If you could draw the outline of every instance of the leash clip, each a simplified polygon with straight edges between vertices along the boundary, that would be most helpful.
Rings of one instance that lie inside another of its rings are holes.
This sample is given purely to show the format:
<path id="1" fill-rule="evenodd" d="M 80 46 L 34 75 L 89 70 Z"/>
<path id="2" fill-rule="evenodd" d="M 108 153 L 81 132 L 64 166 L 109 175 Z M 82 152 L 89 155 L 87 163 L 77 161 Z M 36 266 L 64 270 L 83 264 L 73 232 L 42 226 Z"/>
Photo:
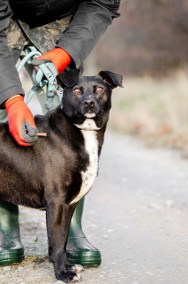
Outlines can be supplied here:
<path id="1" fill-rule="evenodd" d="M 23 55 L 21 61 L 17 67 L 18 72 L 20 72 L 22 68 L 23 67 L 27 64 L 29 64 L 33 66 L 33 71 L 31 75 L 31 78 L 33 82 L 33 86 L 32 87 L 25 98 L 27 104 L 38 91 L 45 86 L 46 86 L 46 101 L 45 105 L 48 110 L 49 111 L 53 109 L 53 105 L 52 102 L 55 94 L 58 94 L 59 99 L 60 98 L 62 97 L 62 91 L 58 85 L 56 77 L 57 75 L 57 71 L 53 63 L 49 62 L 43 63 L 37 66 L 38 68 L 37 70 L 35 69 L 33 64 L 32 63 L 33 59 L 34 59 L 42 54 L 33 46 L 27 46 L 23 51 Z"/>

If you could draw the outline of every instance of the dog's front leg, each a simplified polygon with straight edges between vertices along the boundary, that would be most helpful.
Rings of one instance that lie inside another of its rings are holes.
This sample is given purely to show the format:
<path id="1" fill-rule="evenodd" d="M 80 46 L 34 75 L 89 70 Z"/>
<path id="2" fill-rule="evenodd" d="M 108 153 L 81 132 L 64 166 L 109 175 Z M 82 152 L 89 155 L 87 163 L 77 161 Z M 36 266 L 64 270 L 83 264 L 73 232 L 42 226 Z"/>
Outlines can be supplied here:
<path id="1" fill-rule="evenodd" d="M 67 262 L 66 249 L 68 234 L 71 218 L 74 211 L 74 207 L 66 204 L 61 204 L 57 203 L 57 198 L 56 201 L 51 202 L 47 202 L 46 211 L 47 226 L 49 247 L 49 260 L 53 263 L 55 275 L 58 280 L 61 280 L 67 283 L 72 282 L 79 281 L 80 277 L 71 267 Z"/>

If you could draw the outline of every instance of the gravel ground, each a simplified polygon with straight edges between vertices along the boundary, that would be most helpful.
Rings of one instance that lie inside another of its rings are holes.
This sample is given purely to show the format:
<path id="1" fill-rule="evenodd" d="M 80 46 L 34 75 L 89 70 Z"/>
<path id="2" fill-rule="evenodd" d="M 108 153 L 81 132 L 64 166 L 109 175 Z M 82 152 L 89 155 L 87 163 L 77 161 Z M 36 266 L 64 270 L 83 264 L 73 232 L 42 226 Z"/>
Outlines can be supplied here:
<path id="1" fill-rule="evenodd" d="M 22 238 L 22 242 L 24 246 L 25 250 L 25 260 L 21 264 L 9 266 L 1 267 L 0 270 L 0 284 L 7 284 L 11 283 L 18 284 L 44 284 L 63 283 L 62 281 L 58 281 L 55 279 L 54 272 L 52 264 L 48 261 L 47 252 L 47 238 L 45 218 L 45 212 L 38 210 L 28 208 L 20 207 L 20 226 Z M 89 275 L 97 270 L 101 268 L 91 268 L 86 270 L 88 271 L 87 277 L 91 278 Z"/>

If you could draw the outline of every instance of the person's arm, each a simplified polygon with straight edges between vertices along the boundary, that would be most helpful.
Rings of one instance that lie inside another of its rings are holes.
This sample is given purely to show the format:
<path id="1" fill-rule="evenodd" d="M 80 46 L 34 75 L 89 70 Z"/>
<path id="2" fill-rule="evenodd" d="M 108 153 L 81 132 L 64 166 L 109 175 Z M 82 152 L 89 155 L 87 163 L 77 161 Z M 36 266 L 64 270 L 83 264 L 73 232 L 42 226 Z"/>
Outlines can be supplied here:
<path id="1" fill-rule="evenodd" d="M 77 9 L 69 25 L 64 32 L 61 37 L 55 48 L 45 53 L 32 62 L 35 64 L 40 64 L 44 61 L 37 63 L 38 59 L 51 60 L 54 64 L 58 72 L 61 73 L 70 63 L 73 68 L 80 68 L 82 65 L 84 60 L 95 46 L 97 42 L 104 33 L 110 24 L 112 23 L 113 19 L 119 16 L 118 12 L 120 4 L 120 0 L 82 0 L 79 4 Z"/>
<path id="2" fill-rule="evenodd" d="M 0 0 L 0 107 L 6 109 L 8 116 L 8 120 L 9 128 L 10 132 L 16 141 L 20 146 L 30 146 L 37 140 L 36 133 L 37 132 L 33 116 L 31 112 L 25 103 L 23 98 L 24 94 L 17 70 L 15 64 L 11 50 L 8 46 L 7 40 L 7 36 L 5 30 L 9 25 L 12 14 L 9 4 L 8 0 Z"/>
<path id="3" fill-rule="evenodd" d="M 9 2 L 5 0 L 0 0 L 0 106 L 1 104 L 1 107 L 5 100 L 6 100 L 13 96 L 13 95 L 20 94 L 24 95 L 24 93 L 15 64 L 12 53 L 9 47 L 8 48 L 7 37 L 5 30 L 8 26 L 10 22 L 10 19 L 12 15 L 12 12 L 9 5 Z"/>
<path id="4" fill-rule="evenodd" d="M 71 57 L 74 61 L 77 68 L 79 68 L 82 64 L 85 59 L 94 47 L 99 39 L 103 35 L 110 24 L 112 23 L 113 19 L 119 16 L 118 12 L 120 4 L 120 0 L 95 0 L 97 1 L 89 0 L 81 0 L 76 12 L 73 17 L 69 26 L 63 34 L 58 43 L 57 46 L 63 48 Z"/>

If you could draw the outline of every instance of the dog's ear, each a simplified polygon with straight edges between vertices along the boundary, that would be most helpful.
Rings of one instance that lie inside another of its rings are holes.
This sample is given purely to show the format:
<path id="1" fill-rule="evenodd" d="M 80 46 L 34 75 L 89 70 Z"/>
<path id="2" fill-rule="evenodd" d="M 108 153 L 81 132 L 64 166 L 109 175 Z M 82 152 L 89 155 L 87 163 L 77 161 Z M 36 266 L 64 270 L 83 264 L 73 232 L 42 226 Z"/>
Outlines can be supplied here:
<path id="1" fill-rule="evenodd" d="M 78 76 L 80 72 L 80 70 L 78 69 L 72 69 L 68 71 L 64 71 L 57 76 L 57 78 L 60 84 L 61 84 L 67 87 L 72 87 L 76 85 L 78 81 Z"/>
<path id="2" fill-rule="evenodd" d="M 111 87 L 112 89 L 117 87 L 118 86 L 123 88 L 122 82 L 123 78 L 122 74 L 114 73 L 110 71 L 100 71 L 98 75 L 101 77 L 102 77 L 103 81 Z"/>

